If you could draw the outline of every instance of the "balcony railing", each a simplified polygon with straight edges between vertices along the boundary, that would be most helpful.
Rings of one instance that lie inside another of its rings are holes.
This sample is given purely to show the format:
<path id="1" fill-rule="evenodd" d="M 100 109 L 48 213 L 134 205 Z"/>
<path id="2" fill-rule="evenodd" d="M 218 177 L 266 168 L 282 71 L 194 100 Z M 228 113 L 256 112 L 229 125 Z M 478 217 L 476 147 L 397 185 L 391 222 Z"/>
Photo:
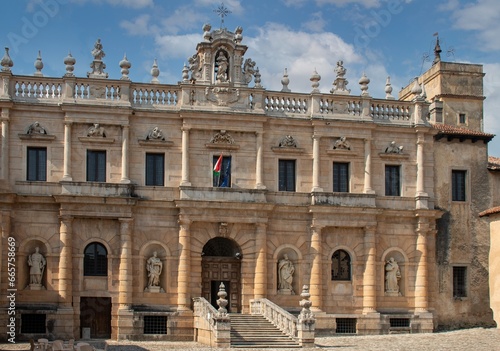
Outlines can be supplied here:
<path id="1" fill-rule="evenodd" d="M 229 90 L 216 102 L 206 94 L 207 86 L 187 84 L 172 85 L 145 83 L 136 83 L 124 80 L 115 80 L 72 77 L 56 78 L 32 76 L 20 76 L 12 75 L 8 72 L 0 72 L 0 100 L 11 100 L 17 102 L 38 102 L 59 104 L 65 102 L 88 104 L 93 103 L 133 107 L 143 109 L 154 109 L 177 110 L 195 107 L 200 110 L 227 109 L 241 108 L 247 112 L 265 114 L 269 116 L 282 117 L 335 119 L 372 120 L 373 122 L 406 125 L 413 123 L 414 103 L 407 101 L 375 99 L 368 96 L 342 95 L 315 93 L 276 92 L 259 89 L 240 87 L 232 96 Z M 225 97 L 229 101 L 222 101 Z"/>

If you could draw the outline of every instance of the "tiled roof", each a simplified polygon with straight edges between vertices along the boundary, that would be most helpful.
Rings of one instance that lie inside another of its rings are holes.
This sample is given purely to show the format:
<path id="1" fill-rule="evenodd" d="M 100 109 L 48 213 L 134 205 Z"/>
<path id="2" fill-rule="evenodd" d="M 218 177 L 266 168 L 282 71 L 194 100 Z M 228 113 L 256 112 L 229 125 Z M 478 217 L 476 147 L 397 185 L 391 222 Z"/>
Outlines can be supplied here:
<path id="1" fill-rule="evenodd" d="M 488 169 L 494 171 L 500 171 L 500 158 L 491 156 L 489 156 L 488 159 Z"/>
<path id="2" fill-rule="evenodd" d="M 468 129 L 456 126 L 443 124 L 439 124 L 435 123 L 437 124 L 432 124 L 433 128 L 439 131 L 437 136 L 439 140 L 446 135 L 450 139 L 454 138 L 478 140 L 477 139 L 489 141 L 496 135 L 492 134 L 486 133 L 480 131 Z"/>
<path id="3" fill-rule="evenodd" d="M 491 215 L 491 214 L 495 214 L 500 213 L 500 206 L 497 206 L 484 211 L 480 213 L 479 214 L 480 217 Z"/>

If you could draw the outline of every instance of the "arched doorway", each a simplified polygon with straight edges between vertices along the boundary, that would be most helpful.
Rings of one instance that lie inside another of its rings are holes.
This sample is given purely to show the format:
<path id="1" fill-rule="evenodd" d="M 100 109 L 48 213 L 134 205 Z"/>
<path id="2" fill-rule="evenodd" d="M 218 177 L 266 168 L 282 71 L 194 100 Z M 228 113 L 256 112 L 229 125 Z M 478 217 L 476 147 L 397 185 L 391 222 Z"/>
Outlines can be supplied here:
<path id="1" fill-rule="evenodd" d="M 227 293 L 228 306 L 227 306 L 228 312 L 236 313 L 241 311 L 241 289 L 240 285 L 241 265 L 241 251 L 239 247 L 233 240 L 221 237 L 217 237 L 208 241 L 203 248 L 202 255 L 202 296 L 206 299 L 216 308 L 218 307 L 216 302 L 218 298 L 217 294 L 221 283 L 225 284 L 225 289 Z"/>

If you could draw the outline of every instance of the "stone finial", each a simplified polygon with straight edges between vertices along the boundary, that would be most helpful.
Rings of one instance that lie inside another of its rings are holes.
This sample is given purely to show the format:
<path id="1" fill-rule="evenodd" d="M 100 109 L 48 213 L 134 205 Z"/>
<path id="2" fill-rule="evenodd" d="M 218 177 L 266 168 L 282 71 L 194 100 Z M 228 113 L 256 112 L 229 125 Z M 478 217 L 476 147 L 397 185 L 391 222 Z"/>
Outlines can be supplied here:
<path id="1" fill-rule="evenodd" d="M 119 63 L 119 65 L 121 69 L 122 78 L 121 76 L 120 80 L 130 80 L 129 76 L 128 78 L 129 70 L 131 68 L 131 64 L 128 60 L 126 56 L 126 54 L 125 53 L 123 58 Z"/>
<path id="2" fill-rule="evenodd" d="M 67 57 L 65 57 L 64 61 L 66 72 L 65 77 L 74 77 L 73 70 L 74 72 L 74 66 L 76 62 L 76 59 L 72 56 L 70 52 L 69 52 Z"/>
<path id="3" fill-rule="evenodd" d="M 363 73 L 363 74 L 358 83 L 359 83 L 361 91 L 362 91 L 361 96 L 369 96 L 368 89 L 368 84 L 370 83 L 370 79 L 368 78 L 364 72 Z"/>
<path id="4" fill-rule="evenodd" d="M 226 307 L 228 303 L 228 300 L 226 299 L 227 293 L 225 290 L 225 285 L 221 282 L 220 286 L 219 287 L 219 291 L 216 295 L 220 298 L 217 300 L 217 304 L 219 307 L 218 311 L 219 315 L 226 315 L 227 311 Z"/>
<path id="5" fill-rule="evenodd" d="M 160 83 L 158 77 L 160 73 L 157 62 L 157 59 L 155 58 L 150 72 L 152 77 L 151 82 L 152 83 L 156 83 L 156 84 Z"/>
<path id="6" fill-rule="evenodd" d="M 414 99 L 418 99 L 422 93 L 422 89 L 418 81 L 418 77 L 415 77 L 411 90 L 411 93 L 415 95 Z"/>
<path id="7" fill-rule="evenodd" d="M 309 321 L 310 323 L 314 323 L 314 317 L 312 312 L 310 309 L 311 305 L 312 307 L 312 303 L 310 300 L 309 286 L 308 285 L 304 285 L 302 289 L 302 291 L 300 295 L 302 299 L 299 304 L 302 308 L 302 309 L 299 315 L 299 320 L 303 322 Z"/>
<path id="8" fill-rule="evenodd" d="M 237 26 L 235 30 L 234 40 L 236 44 L 242 43 L 241 42 L 243 38 L 242 34 L 243 30 L 244 29 L 240 26 Z"/>
<path id="9" fill-rule="evenodd" d="M 428 97 L 427 96 L 424 83 L 422 81 L 421 87 L 421 91 L 422 91 L 420 95 L 420 97 L 423 101 L 424 100 Z"/>
<path id="10" fill-rule="evenodd" d="M 320 92 L 319 87 L 319 82 L 321 79 L 321 77 L 315 69 L 313 72 L 313 73 L 310 78 L 312 89 L 313 87 L 312 93 L 318 93 Z"/>
<path id="11" fill-rule="evenodd" d="M 254 78 L 255 88 L 262 88 L 261 81 L 261 76 L 258 66 L 255 70 Z"/>
<path id="12" fill-rule="evenodd" d="M 283 79 L 282 77 L 281 82 L 283 86 L 281 90 L 281 92 L 291 92 L 291 91 L 288 87 L 288 85 L 290 81 L 288 77 L 287 70 L 287 68 L 285 68 L 284 70 Z"/>
<path id="13" fill-rule="evenodd" d="M 442 51 L 440 46 L 438 33 L 437 32 L 434 34 L 436 37 L 436 42 L 434 50 L 435 57 L 433 61 L 433 65 L 441 61 L 441 59 L 440 55 Z"/>
<path id="14" fill-rule="evenodd" d="M 10 72 L 14 64 L 9 54 L 9 48 L 7 47 L 5 47 L 5 53 L 1 61 L 0 60 L 0 64 L 2 67 L 2 71 L 6 72 Z"/>
<path id="15" fill-rule="evenodd" d="M 189 81 L 189 69 L 185 62 L 183 67 L 182 74 L 182 78 L 184 83 L 190 82 Z"/>
<path id="16" fill-rule="evenodd" d="M 390 80 L 390 76 L 388 76 L 386 82 L 385 88 L 386 98 L 388 100 L 393 100 L 395 99 L 393 95 L 392 97 L 392 93 L 391 95 L 393 89 Z"/>
<path id="17" fill-rule="evenodd" d="M 36 76 L 44 77 L 43 76 L 42 70 L 44 66 L 41 56 L 41 52 L 39 49 L 38 54 L 36 61 L 34 62 L 34 66 L 36 70 L 37 71 L 33 74 Z"/>

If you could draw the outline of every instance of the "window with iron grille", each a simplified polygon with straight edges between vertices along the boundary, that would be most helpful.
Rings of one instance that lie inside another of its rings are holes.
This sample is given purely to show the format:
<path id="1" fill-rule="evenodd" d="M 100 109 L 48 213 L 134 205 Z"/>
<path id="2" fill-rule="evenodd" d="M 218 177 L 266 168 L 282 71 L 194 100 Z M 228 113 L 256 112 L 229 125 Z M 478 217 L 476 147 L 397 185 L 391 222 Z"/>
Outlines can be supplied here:
<path id="1" fill-rule="evenodd" d="M 467 267 L 459 266 L 455 267 L 453 267 L 453 297 L 457 298 L 463 297 L 467 297 Z"/>
<path id="2" fill-rule="evenodd" d="M 344 250 L 336 250 L 332 256 L 332 280 L 351 280 L 351 262 L 350 255 Z"/>
<path id="3" fill-rule="evenodd" d="M 46 314 L 21 314 L 21 333 L 26 334 L 46 334 Z"/>
<path id="4" fill-rule="evenodd" d="M 356 329 L 357 319 L 355 318 L 336 318 L 336 333 L 339 334 L 356 334 Z"/>
<path id="5" fill-rule="evenodd" d="M 460 170 L 453 170 L 452 173 L 452 201 L 466 201 L 466 171 Z"/>
<path id="6" fill-rule="evenodd" d="M 385 168 L 385 196 L 401 196 L 400 179 L 400 166 L 386 165 Z"/>
<path id="7" fill-rule="evenodd" d="M 295 176 L 295 160 L 279 160 L 279 191 L 285 191 L 294 192 L 296 191 L 295 186 L 296 177 Z"/>
<path id="8" fill-rule="evenodd" d="M 333 192 L 349 192 L 349 163 L 337 163 L 337 162 L 333 164 Z"/>
<path id="9" fill-rule="evenodd" d="M 409 328 L 410 326 L 410 319 L 408 318 L 390 318 L 390 327 L 393 328 Z"/>
<path id="10" fill-rule="evenodd" d="M 144 316 L 144 334 L 167 334 L 167 317 L 165 316 Z"/>
<path id="11" fill-rule="evenodd" d="M 84 276 L 107 276 L 107 250 L 102 244 L 94 242 L 90 244 L 85 248 L 84 255 Z"/>
<path id="12" fill-rule="evenodd" d="M 87 181 L 106 182 L 106 151 L 98 150 L 87 150 Z"/>
<path id="13" fill-rule="evenodd" d="M 27 181 L 46 181 L 47 179 L 46 173 L 47 163 L 47 149 L 44 147 L 27 147 Z"/>
<path id="14" fill-rule="evenodd" d="M 165 155 L 161 153 L 146 153 L 146 186 L 164 186 L 164 161 Z"/>

